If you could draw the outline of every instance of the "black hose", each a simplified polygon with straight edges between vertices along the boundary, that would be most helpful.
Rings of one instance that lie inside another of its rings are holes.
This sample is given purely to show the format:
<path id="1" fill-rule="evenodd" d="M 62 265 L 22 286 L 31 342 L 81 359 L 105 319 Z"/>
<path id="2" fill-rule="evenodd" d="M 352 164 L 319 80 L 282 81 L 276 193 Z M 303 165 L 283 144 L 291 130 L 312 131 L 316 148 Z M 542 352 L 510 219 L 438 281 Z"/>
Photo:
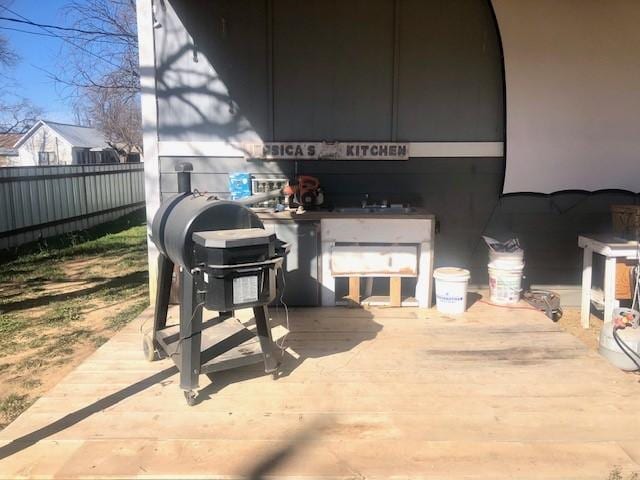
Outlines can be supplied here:
<path id="1" fill-rule="evenodd" d="M 623 353 L 627 355 L 637 367 L 640 371 L 640 363 L 634 356 L 640 359 L 640 355 L 636 353 L 618 336 L 617 332 L 618 328 L 613 326 L 613 335 L 614 339 Z"/>

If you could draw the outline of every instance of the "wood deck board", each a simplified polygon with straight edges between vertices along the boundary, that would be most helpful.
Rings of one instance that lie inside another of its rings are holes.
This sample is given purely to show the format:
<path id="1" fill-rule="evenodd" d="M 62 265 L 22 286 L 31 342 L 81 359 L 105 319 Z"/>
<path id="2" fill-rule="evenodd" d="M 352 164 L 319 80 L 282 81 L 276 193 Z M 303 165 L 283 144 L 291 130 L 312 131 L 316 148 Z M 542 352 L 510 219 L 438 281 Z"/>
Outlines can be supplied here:
<path id="1" fill-rule="evenodd" d="M 189 409 L 177 386 L 177 377 L 169 359 L 149 364 L 142 359 L 140 325 L 149 312 L 108 342 L 0 434 L 0 477 L 34 478 L 225 478 L 274 476 L 339 478 L 400 476 L 436 478 L 602 479 L 617 465 L 625 471 L 640 471 L 640 416 L 630 407 L 640 395 L 640 377 L 620 372 L 536 311 L 498 308 L 479 303 L 459 319 L 413 309 L 319 309 L 293 310 L 281 378 L 274 380 L 257 365 L 214 375 L 213 381 L 201 376 L 202 402 Z M 280 325 L 274 329 L 277 338 L 286 332 Z"/>

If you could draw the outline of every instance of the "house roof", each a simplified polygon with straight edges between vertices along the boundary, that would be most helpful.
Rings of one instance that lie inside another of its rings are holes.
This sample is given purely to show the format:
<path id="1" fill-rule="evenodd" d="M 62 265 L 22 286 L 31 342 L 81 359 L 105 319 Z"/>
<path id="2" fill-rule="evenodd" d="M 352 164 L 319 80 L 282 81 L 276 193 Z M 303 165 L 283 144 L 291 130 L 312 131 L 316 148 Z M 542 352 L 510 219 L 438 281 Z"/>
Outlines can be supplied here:
<path id="1" fill-rule="evenodd" d="M 15 143 L 19 141 L 23 134 L 11 133 L 2 133 L 0 136 L 0 149 L 12 150 Z"/>
<path id="2" fill-rule="evenodd" d="M 40 120 L 15 144 L 14 148 L 18 148 L 36 131 L 45 124 L 61 137 L 68 142 L 74 147 L 91 148 L 110 148 L 106 141 L 104 135 L 96 128 L 61 123 L 44 120 Z"/>

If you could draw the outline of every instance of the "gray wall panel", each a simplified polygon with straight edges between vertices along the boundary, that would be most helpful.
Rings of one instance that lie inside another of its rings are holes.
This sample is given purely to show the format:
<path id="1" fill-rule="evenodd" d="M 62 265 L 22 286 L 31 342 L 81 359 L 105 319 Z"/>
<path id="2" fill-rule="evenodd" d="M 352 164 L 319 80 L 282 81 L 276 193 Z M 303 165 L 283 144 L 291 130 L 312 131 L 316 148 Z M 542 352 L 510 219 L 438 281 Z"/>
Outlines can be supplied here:
<path id="1" fill-rule="evenodd" d="M 276 0 L 274 4 L 274 54 L 275 136 L 277 140 L 389 140 L 391 133 L 392 110 L 393 38 L 394 9 L 392 0 L 311 0 L 302 2 L 298 0 Z"/>
<path id="2" fill-rule="evenodd" d="M 398 140 L 427 141 L 503 141 L 504 123 L 502 68 L 498 38 L 488 2 L 479 0 L 402 0 L 400 18 L 398 136 Z"/>
<path id="3" fill-rule="evenodd" d="M 266 0 L 223 0 L 209 1 L 181 0 L 166 4 L 166 9 L 158 9 L 157 15 L 163 27 L 156 29 L 157 87 L 159 120 L 158 128 L 160 140 L 240 141 L 254 138 L 267 138 L 268 131 L 267 46 L 266 37 L 267 25 Z"/>

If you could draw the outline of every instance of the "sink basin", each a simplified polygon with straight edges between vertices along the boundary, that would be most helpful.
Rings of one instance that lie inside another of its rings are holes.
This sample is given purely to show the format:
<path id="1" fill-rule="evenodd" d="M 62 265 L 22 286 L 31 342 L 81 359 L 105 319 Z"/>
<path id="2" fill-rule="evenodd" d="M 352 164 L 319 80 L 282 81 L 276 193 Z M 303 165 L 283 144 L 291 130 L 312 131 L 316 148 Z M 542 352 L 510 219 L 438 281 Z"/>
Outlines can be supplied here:
<path id="1" fill-rule="evenodd" d="M 370 206 L 365 208 L 359 207 L 343 207 L 334 209 L 337 212 L 344 213 L 348 213 L 387 214 L 410 213 L 415 212 L 415 208 L 411 207 L 389 207 L 385 208 L 381 207 Z"/>

